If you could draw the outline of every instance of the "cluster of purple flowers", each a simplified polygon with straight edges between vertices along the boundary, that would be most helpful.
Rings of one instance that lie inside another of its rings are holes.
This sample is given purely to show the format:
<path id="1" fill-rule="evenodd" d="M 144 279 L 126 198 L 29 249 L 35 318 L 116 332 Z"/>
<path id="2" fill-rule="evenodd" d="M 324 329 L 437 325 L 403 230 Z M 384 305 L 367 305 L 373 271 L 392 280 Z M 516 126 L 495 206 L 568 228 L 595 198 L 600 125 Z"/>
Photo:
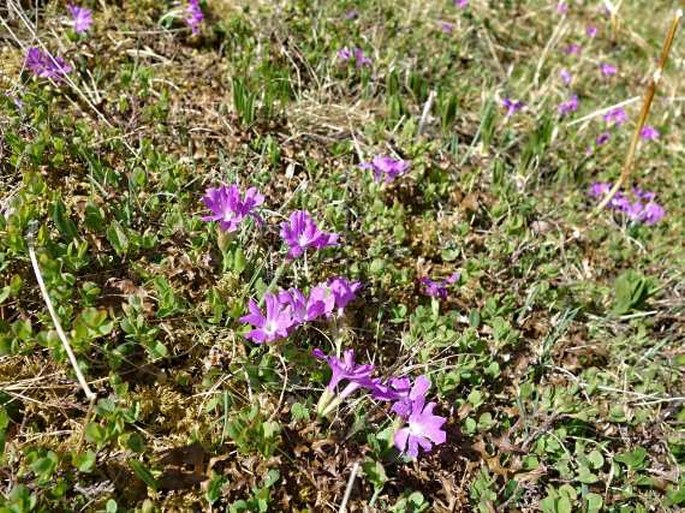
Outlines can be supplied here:
<path id="1" fill-rule="evenodd" d="M 356 67 L 359 68 L 366 66 L 371 66 L 372 61 L 369 57 L 365 55 L 362 49 L 357 47 L 350 48 L 344 47 L 338 51 L 337 55 L 339 60 L 343 62 L 348 62 L 354 60 Z"/>
<path id="2" fill-rule="evenodd" d="M 359 389 L 367 389 L 375 400 L 392 402 L 391 411 L 397 415 L 399 427 L 394 434 L 394 445 L 401 453 L 415 459 L 418 455 L 420 447 L 425 453 L 431 451 L 434 446 L 446 442 L 446 433 L 443 427 L 447 419 L 433 414 L 436 405 L 433 401 L 426 404 L 426 396 L 431 384 L 430 380 L 424 375 L 417 377 L 413 384 L 409 378 L 392 378 L 384 383 L 381 379 L 371 377 L 375 367 L 371 364 L 356 364 L 354 356 L 354 351 L 350 349 L 345 351 L 342 359 L 331 355 L 326 355 L 319 349 L 315 349 L 313 353 L 316 358 L 326 361 L 331 369 L 331 378 L 322 396 L 317 409 L 320 415 L 325 417 L 331 412 L 347 397 Z M 340 382 L 345 382 L 345 387 L 338 391 Z"/>
<path id="3" fill-rule="evenodd" d="M 25 65 L 36 77 L 52 79 L 56 82 L 60 82 L 73 68 L 62 57 L 54 56 L 48 52 L 36 47 L 30 47 L 27 51 L 25 58 Z M 77 34 L 83 34 L 89 30 L 93 22 L 92 13 L 90 9 L 77 6 L 72 4 L 68 4 L 67 8 L 72 18 L 71 24 Z"/>
<path id="4" fill-rule="evenodd" d="M 447 297 L 449 285 L 456 283 L 460 277 L 460 273 L 456 272 L 447 278 L 439 281 L 435 281 L 428 277 L 423 277 L 418 281 L 424 286 L 424 294 L 431 297 L 436 297 L 442 299 L 446 299 Z"/>
<path id="5" fill-rule="evenodd" d="M 26 67 L 39 77 L 52 79 L 59 82 L 70 72 L 72 71 L 72 67 L 68 64 L 60 57 L 54 57 L 51 54 L 36 47 L 32 47 L 28 49 L 25 59 L 25 63 Z"/>
<path id="6" fill-rule="evenodd" d="M 243 195 L 236 184 L 228 186 L 224 185 L 216 188 L 208 188 L 202 199 L 206 207 L 210 210 L 211 214 L 201 218 L 205 221 L 217 221 L 222 230 L 233 233 L 247 217 L 252 217 L 261 225 L 264 221 L 254 210 L 264 203 L 264 196 L 254 187 L 250 187 Z M 308 212 L 301 210 L 291 213 L 289 220 L 281 223 L 280 236 L 289 248 L 288 258 L 293 259 L 299 257 L 309 248 L 320 249 L 338 244 L 338 234 L 321 231 Z"/>
<path id="7" fill-rule="evenodd" d="M 649 225 L 653 225 L 657 223 L 665 217 L 665 209 L 655 201 L 657 195 L 653 192 L 645 191 L 638 188 L 633 188 L 630 195 L 618 191 L 609 202 L 608 207 L 616 211 L 622 212 L 632 221 Z M 592 184 L 589 191 L 590 196 L 601 200 L 611 190 L 612 184 L 603 182 Z"/>
<path id="8" fill-rule="evenodd" d="M 614 107 L 608 111 L 603 115 L 603 119 L 607 127 L 608 128 L 604 130 L 595 138 L 595 146 L 598 147 L 602 146 L 608 142 L 611 138 L 611 133 L 609 129 L 613 129 L 621 126 L 627 122 L 629 118 L 624 108 L 620 107 Z M 586 153 L 591 155 L 594 151 L 592 147 L 589 147 Z"/>
<path id="9" fill-rule="evenodd" d="M 410 162 L 402 159 L 397 159 L 387 156 L 376 156 L 371 161 L 363 162 L 360 166 L 361 169 L 367 169 L 372 171 L 376 182 L 380 182 L 382 180 L 386 183 L 390 183 L 408 170 L 410 166 Z"/>
<path id="10" fill-rule="evenodd" d="M 250 300 L 248 305 L 249 313 L 242 317 L 241 321 L 252 325 L 253 329 L 246 334 L 246 338 L 258 344 L 269 343 L 277 341 L 287 337 L 297 328 L 305 323 L 314 321 L 322 317 L 330 318 L 334 315 L 340 316 L 349 302 L 355 299 L 357 292 L 362 285 L 357 281 L 352 282 L 343 277 L 335 277 L 324 283 L 314 286 L 307 297 L 298 289 L 292 288 L 274 293 L 267 292 L 264 296 L 265 308 L 264 313 L 254 300 Z"/>

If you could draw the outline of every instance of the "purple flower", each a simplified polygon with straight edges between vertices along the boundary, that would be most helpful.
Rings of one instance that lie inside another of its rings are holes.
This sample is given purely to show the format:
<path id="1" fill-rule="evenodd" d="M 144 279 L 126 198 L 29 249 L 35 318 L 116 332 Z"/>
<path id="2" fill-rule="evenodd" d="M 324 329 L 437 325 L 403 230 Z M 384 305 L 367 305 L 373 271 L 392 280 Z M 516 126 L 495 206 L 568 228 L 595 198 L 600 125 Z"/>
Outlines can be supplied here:
<path id="1" fill-rule="evenodd" d="M 558 109 L 559 114 L 563 116 L 575 112 L 578 108 L 579 102 L 577 94 L 573 94 L 569 99 L 559 104 Z"/>
<path id="2" fill-rule="evenodd" d="M 308 212 L 304 211 L 295 211 L 289 216 L 289 221 L 281 223 L 280 236 L 289 247 L 288 257 L 292 259 L 299 257 L 309 248 L 321 249 L 325 247 L 334 246 L 338 244 L 338 235 L 333 233 L 327 233 L 320 230 L 312 219 Z"/>
<path id="3" fill-rule="evenodd" d="M 319 284 L 311 289 L 307 303 L 307 314 L 305 318 L 306 321 L 311 321 L 323 316 L 329 316 L 333 311 L 336 305 L 335 297 L 332 291 L 327 285 Z"/>
<path id="4" fill-rule="evenodd" d="M 217 188 L 208 188 L 202 199 L 206 206 L 211 210 L 212 214 L 208 216 L 204 216 L 201 220 L 208 221 L 218 221 L 221 228 L 227 232 L 232 232 L 236 230 L 245 217 L 251 216 L 261 223 L 261 219 L 257 214 L 251 213 L 254 209 L 262 204 L 264 200 L 264 196 L 254 187 L 249 188 L 242 198 L 238 186 L 234 184 L 229 187 L 223 185 Z"/>
<path id="5" fill-rule="evenodd" d="M 643 222 L 648 225 L 652 225 L 657 223 L 664 218 L 666 213 L 664 208 L 656 202 L 649 202 L 644 206 L 639 219 L 642 223 Z"/>
<path id="6" fill-rule="evenodd" d="M 660 133 L 657 129 L 650 125 L 644 125 L 640 132 L 640 137 L 644 140 L 649 141 L 658 139 L 660 137 Z"/>
<path id="7" fill-rule="evenodd" d="M 431 297 L 437 297 L 442 299 L 446 299 L 448 291 L 447 290 L 448 285 L 455 283 L 459 280 L 460 275 L 458 272 L 451 275 L 451 276 L 444 280 L 436 282 L 428 277 L 422 277 L 419 281 L 424 287 L 424 293 Z"/>
<path id="8" fill-rule="evenodd" d="M 337 52 L 338 59 L 344 62 L 349 62 L 353 57 L 357 68 L 360 68 L 364 66 L 370 66 L 372 62 L 370 58 L 366 56 L 361 48 L 355 47 L 351 49 L 347 47 L 344 47 Z"/>
<path id="9" fill-rule="evenodd" d="M 454 5 L 457 7 L 462 8 L 466 8 L 469 4 L 469 0 L 454 0 Z"/>
<path id="10" fill-rule="evenodd" d="M 258 344 L 272 342 L 288 336 L 289 331 L 293 324 L 293 320 L 292 311 L 289 305 L 282 303 L 276 295 L 271 293 L 265 293 L 264 298 L 266 309 L 266 314 L 263 314 L 256 303 L 252 300 L 249 301 L 248 308 L 250 313 L 240 318 L 241 322 L 252 324 L 255 328 L 246 334 L 245 338 L 249 339 Z"/>
<path id="11" fill-rule="evenodd" d="M 586 28 L 586 35 L 591 38 L 593 38 L 597 36 L 598 31 L 597 27 L 591 25 Z"/>
<path id="12" fill-rule="evenodd" d="M 32 71 L 36 76 L 44 78 L 49 78 L 57 81 L 61 81 L 65 75 L 72 71 L 72 67 L 65 62 L 61 57 L 54 57 L 50 54 L 36 47 L 32 47 L 28 49 L 25 59 L 25 66 Z"/>
<path id="13" fill-rule="evenodd" d="M 402 378 L 391 378 L 385 385 L 380 378 L 374 379 L 374 386 L 371 391 L 373 398 L 380 401 L 400 401 L 408 397 L 412 387 L 411 382 L 409 378 L 404 377 Z"/>
<path id="14" fill-rule="evenodd" d="M 348 11 L 347 11 L 344 16 L 346 20 L 353 20 L 359 17 L 359 13 L 357 10 L 353 9 Z"/>
<path id="15" fill-rule="evenodd" d="M 359 388 L 373 388 L 373 381 L 370 377 L 374 369 L 372 364 L 359 365 L 355 361 L 354 354 L 354 350 L 350 349 L 344 351 L 342 360 L 336 356 L 326 355 L 319 349 L 315 349 L 312 354 L 318 359 L 326 361 L 331 369 L 332 374 L 329 382 L 326 388 L 331 394 L 335 394 L 338 386 L 342 381 L 346 381 L 347 385 L 338 395 L 339 399 L 343 399 L 351 394 Z"/>
<path id="16" fill-rule="evenodd" d="M 610 110 L 604 114 L 603 118 L 606 123 L 610 125 L 619 126 L 623 124 L 628 121 L 628 116 L 625 110 L 621 107 L 617 107 Z"/>
<path id="17" fill-rule="evenodd" d="M 89 30 L 93 22 L 92 15 L 92 11 L 89 9 L 69 4 L 67 7 L 72 17 L 74 31 L 79 34 L 83 34 Z"/>
<path id="18" fill-rule="evenodd" d="M 616 74 L 617 72 L 617 67 L 613 65 L 606 63 L 601 63 L 600 66 L 600 71 L 602 75 L 607 76 L 611 76 Z"/>
<path id="19" fill-rule="evenodd" d="M 571 55 L 575 55 L 580 54 L 580 53 L 582 49 L 581 45 L 580 45 L 576 43 L 571 43 L 565 47 L 564 50 L 565 53 Z"/>
<path id="20" fill-rule="evenodd" d="M 605 131 L 605 132 L 600 133 L 597 137 L 595 141 L 596 146 L 601 146 L 605 144 L 610 140 L 611 136 L 610 132 Z"/>
<path id="21" fill-rule="evenodd" d="M 376 181 L 376 182 L 380 182 L 382 178 L 386 183 L 390 183 L 405 172 L 410 166 L 410 162 L 402 159 L 397 159 L 387 156 L 376 156 L 371 161 L 360 164 L 360 168 L 372 170 Z"/>
<path id="22" fill-rule="evenodd" d="M 406 426 L 399 429 L 395 434 L 394 439 L 394 443 L 401 453 L 413 458 L 417 458 L 420 446 L 424 452 L 428 452 L 432 450 L 433 444 L 438 445 L 446 442 L 446 433 L 442 426 L 446 423 L 446 418 L 432 414 L 437 403 L 432 402 L 425 405 L 425 397 L 419 396 L 417 399 L 411 402 Z"/>
<path id="23" fill-rule="evenodd" d="M 568 6 L 566 2 L 561 1 L 557 3 L 556 8 L 556 12 L 559 14 L 566 14 L 568 11 Z"/>
<path id="24" fill-rule="evenodd" d="M 443 21 L 442 20 L 439 24 L 440 28 L 443 33 L 450 34 L 452 33 L 454 28 L 454 24 L 449 22 Z"/>
<path id="25" fill-rule="evenodd" d="M 570 72 L 566 69 L 562 69 L 559 74 L 561 79 L 564 84 L 564 85 L 569 86 L 572 81 L 572 76 Z"/>
<path id="26" fill-rule="evenodd" d="M 185 20 L 187 25 L 191 28 L 192 34 L 198 34 L 200 30 L 200 26 L 204 19 L 204 15 L 200 6 L 199 3 L 200 0 L 188 0 L 188 2 L 185 11 Z"/>
<path id="27" fill-rule="evenodd" d="M 289 288 L 291 289 L 279 291 L 277 296 L 279 305 L 284 308 L 289 308 L 292 320 L 291 324 L 288 328 L 288 335 L 295 328 L 309 319 L 310 316 L 308 311 L 307 298 L 297 288 Z"/>
<path id="28" fill-rule="evenodd" d="M 519 100 L 513 100 L 509 98 L 504 98 L 502 101 L 502 106 L 507 109 L 506 116 L 509 117 L 520 110 L 524 107 L 524 103 Z"/>
<path id="29" fill-rule="evenodd" d="M 336 277 L 328 280 L 328 285 L 333 295 L 335 303 L 335 307 L 340 315 L 347 305 L 356 298 L 357 291 L 361 288 L 361 283 L 358 281 L 350 282 L 346 277 Z"/>
<path id="30" fill-rule="evenodd" d="M 353 51 L 351 50 L 347 47 L 343 47 L 342 49 L 338 50 L 337 55 L 338 59 L 344 62 L 346 62 L 350 60 L 353 56 Z"/>
<path id="31" fill-rule="evenodd" d="M 357 69 L 364 66 L 370 66 L 372 63 L 371 59 L 364 54 L 363 50 L 359 48 L 354 48 L 354 55 Z"/>
<path id="32" fill-rule="evenodd" d="M 420 399 L 425 400 L 426 395 L 431 385 L 429 378 L 424 375 L 420 375 L 415 381 L 411 388 L 407 387 L 407 382 L 401 380 L 395 380 L 391 385 L 396 391 L 398 396 L 391 409 L 395 414 L 405 419 L 409 417 L 412 411 L 412 403 Z"/>

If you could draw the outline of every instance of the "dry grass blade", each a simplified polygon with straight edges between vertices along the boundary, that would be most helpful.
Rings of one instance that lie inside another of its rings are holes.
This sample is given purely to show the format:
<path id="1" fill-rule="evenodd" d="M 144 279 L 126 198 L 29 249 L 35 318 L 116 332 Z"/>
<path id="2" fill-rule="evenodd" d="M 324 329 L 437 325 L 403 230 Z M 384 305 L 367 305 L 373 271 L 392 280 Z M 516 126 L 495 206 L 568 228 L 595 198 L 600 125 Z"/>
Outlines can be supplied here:
<path id="1" fill-rule="evenodd" d="M 97 398 L 97 395 L 91 390 L 80 369 L 74 353 L 67 337 L 61 326 L 43 279 L 37 259 L 34 246 L 35 232 L 37 227 L 35 224 L 29 228 L 28 241 L 29 254 L 31 261 L 39 287 L 59 337 L 67 354 L 71 364 L 77 377 L 78 381 L 86 396 L 91 403 Z"/>

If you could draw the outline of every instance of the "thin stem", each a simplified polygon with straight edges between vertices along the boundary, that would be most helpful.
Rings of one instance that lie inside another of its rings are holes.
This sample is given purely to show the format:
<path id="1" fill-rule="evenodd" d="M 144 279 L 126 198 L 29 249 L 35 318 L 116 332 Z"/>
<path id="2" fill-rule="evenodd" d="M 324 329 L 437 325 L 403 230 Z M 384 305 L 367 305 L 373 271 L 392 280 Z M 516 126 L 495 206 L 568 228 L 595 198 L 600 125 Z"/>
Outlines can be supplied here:
<path id="1" fill-rule="evenodd" d="M 351 495 L 353 485 L 357 475 L 359 468 L 359 462 L 355 462 L 353 465 L 347 484 L 344 494 L 343 499 L 338 510 L 338 513 L 345 513 L 347 510 L 347 504 Z"/>
<path id="2" fill-rule="evenodd" d="M 683 15 L 683 9 L 678 9 L 675 14 L 668 32 L 664 41 L 657 68 L 653 74 L 644 96 L 642 107 L 623 166 L 620 177 L 595 210 L 595 215 L 605 208 L 618 191 L 626 182 L 629 177 L 633 164 L 640 135 L 649 114 L 658 83 L 659 83 L 666 65 L 679 23 Z"/>
<path id="3" fill-rule="evenodd" d="M 54 324 L 59 337 L 68 356 L 70 362 L 77 377 L 78 381 L 88 400 L 92 402 L 97 398 L 96 394 L 92 392 L 80 369 L 74 353 L 72 349 L 65 333 L 62 328 L 44 282 L 36 256 L 34 245 L 36 227 L 35 223 L 30 229 L 27 237 L 29 253 L 35 275 L 42 295 Z"/>

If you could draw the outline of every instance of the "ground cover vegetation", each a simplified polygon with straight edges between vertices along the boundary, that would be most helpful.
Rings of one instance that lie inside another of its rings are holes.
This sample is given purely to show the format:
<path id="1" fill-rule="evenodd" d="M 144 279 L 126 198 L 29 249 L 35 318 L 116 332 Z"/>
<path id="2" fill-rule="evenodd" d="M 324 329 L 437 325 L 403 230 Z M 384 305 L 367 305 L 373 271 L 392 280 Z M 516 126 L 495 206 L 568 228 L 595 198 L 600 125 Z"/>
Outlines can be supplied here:
<path id="1" fill-rule="evenodd" d="M 685 261 L 683 116 L 685 55 L 676 31 L 668 61 L 660 54 L 666 32 L 679 22 L 674 2 L 410 0 L 243 0 L 27 2 L 13 0 L 1 9 L 0 195 L 0 512 L 313 511 L 446 512 L 540 511 L 545 513 L 674 511 L 685 505 Z M 649 112 L 642 110 L 644 91 L 655 92 Z"/>

